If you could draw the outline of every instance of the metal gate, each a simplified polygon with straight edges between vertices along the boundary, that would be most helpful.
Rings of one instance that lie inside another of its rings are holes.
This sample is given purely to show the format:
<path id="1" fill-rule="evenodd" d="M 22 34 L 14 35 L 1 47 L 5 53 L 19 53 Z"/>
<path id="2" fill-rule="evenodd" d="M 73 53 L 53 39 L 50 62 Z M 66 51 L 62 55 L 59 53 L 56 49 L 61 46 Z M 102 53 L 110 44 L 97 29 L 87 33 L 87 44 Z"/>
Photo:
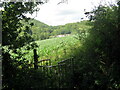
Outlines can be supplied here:
<path id="1" fill-rule="evenodd" d="M 72 82 L 73 78 L 72 80 L 74 69 L 74 62 L 73 58 L 68 58 L 70 59 L 63 60 L 56 65 L 50 65 L 52 64 L 50 59 L 47 59 L 38 61 L 38 58 L 37 53 L 35 48 L 34 51 L 34 69 L 39 70 L 40 70 L 41 73 L 42 71 L 43 76 L 44 76 L 42 81 L 41 82 L 41 88 L 47 88 L 45 87 L 50 88 L 72 88 L 73 86 L 73 82 L 72 84 L 73 80 Z"/>
<path id="2" fill-rule="evenodd" d="M 73 69 L 74 65 L 73 58 L 69 58 L 71 59 L 67 59 L 60 62 L 58 62 L 58 64 L 54 66 L 52 64 L 51 66 L 51 61 L 50 59 L 42 60 L 38 63 L 40 64 L 38 67 L 39 71 L 40 69 L 41 71 L 45 76 L 44 79 L 42 83 L 42 87 L 45 88 L 45 87 L 50 88 L 71 88 L 73 86 L 72 79 L 73 73 L 74 67 Z M 48 64 L 43 63 L 45 62 Z"/>

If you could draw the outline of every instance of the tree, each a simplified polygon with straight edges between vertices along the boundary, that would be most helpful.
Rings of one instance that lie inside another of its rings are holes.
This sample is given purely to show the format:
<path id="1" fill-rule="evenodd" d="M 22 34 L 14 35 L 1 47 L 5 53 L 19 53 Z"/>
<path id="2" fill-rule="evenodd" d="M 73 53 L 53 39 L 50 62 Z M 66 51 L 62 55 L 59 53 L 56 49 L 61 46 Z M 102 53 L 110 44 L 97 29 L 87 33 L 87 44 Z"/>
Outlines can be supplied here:
<path id="1" fill-rule="evenodd" d="M 20 46 L 16 43 L 19 42 L 17 37 L 18 37 L 20 32 L 22 32 L 22 28 L 23 24 L 19 22 L 21 21 L 19 20 L 25 19 L 23 20 L 27 21 L 30 19 L 26 17 L 25 14 L 29 12 L 30 13 L 32 14 L 33 12 L 37 10 L 38 9 L 34 9 L 35 6 L 39 4 L 40 3 L 35 4 L 32 2 L 25 3 L 21 2 L 7 2 L 9 3 L 4 2 L 3 4 L 4 10 L 2 13 L 2 20 L 3 18 L 2 23 L 2 36 L 3 40 L 2 44 L 3 46 L 7 45 L 11 45 L 12 48 L 16 48 Z M 26 30 L 29 30 L 29 27 L 26 27 Z M 24 43 L 27 41 L 23 42 Z"/>
<path id="2" fill-rule="evenodd" d="M 24 58 L 21 62 L 16 60 L 16 59 L 11 58 L 11 51 L 15 53 L 13 54 L 18 54 L 18 58 L 22 57 L 22 54 L 17 52 L 17 49 L 27 44 L 34 40 L 32 39 L 30 34 L 29 33 L 30 30 L 29 25 L 24 28 L 23 29 L 24 25 L 25 24 L 21 23 L 21 20 L 26 20 L 24 21 L 28 22 L 29 18 L 28 18 L 24 15 L 27 13 L 33 14 L 32 13 L 39 10 L 34 8 L 36 7 L 36 6 L 43 3 L 43 2 L 10 2 L 2 2 L 3 6 L 1 6 L 5 9 L 2 12 L 2 42 L 3 40 L 2 44 L 3 48 L 2 49 L 3 53 L 2 54 L 3 58 L 2 63 L 3 79 L 3 89 L 14 89 L 18 88 L 19 90 L 20 86 L 22 89 L 26 87 L 31 88 L 31 87 L 33 88 L 35 86 L 31 86 L 30 81 L 28 83 L 22 76 L 22 75 L 30 80 L 31 80 L 30 77 L 33 76 L 30 72 L 22 67 L 22 69 L 20 69 L 18 68 L 18 64 L 21 64 L 26 65 L 22 63 L 24 63 Z M 24 86 L 25 83 L 26 85 L 26 81 L 28 86 Z M 31 23 L 30 25 L 32 26 L 33 24 Z M 44 0 L 45 2 L 48 0 Z M 34 84 L 36 84 L 35 82 Z"/>
<path id="3" fill-rule="evenodd" d="M 20 47 L 21 47 L 27 43 L 31 42 L 32 40 L 31 36 L 26 32 L 25 31 L 25 30 L 29 30 L 29 27 L 26 27 L 23 31 L 22 27 L 24 26 L 20 21 L 24 19 L 26 22 L 30 19 L 25 16 L 26 13 L 30 13 L 32 14 L 33 12 L 39 10 L 37 9 L 33 9 L 38 5 L 42 3 L 42 2 L 37 3 L 35 4 L 32 2 L 3 2 L 3 6 L 4 10 L 2 12 L 2 38 L 3 54 L 2 52 L 3 59 L 2 61 L 3 65 L 2 63 L 3 69 L 2 67 L 3 73 L 3 89 L 10 89 L 15 88 L 15 82 L 17 78 L 16 77 L 17 73 L 19 76 L 17 68 L 16 60 L 12 59 L 11 56 L 10 52 L 11 50 L 15 52 L 13 53 L 16 53 L 16 49 Z M 6 48 L 7 46 L 8 48 L 8 49 Z"/>
<path id="4" fill-rule="evenodd" d="M 76 72 L 74 73 L 78 75 L 78 76 L 77 80 L 80 81 L 76 86 L 80 87 L 79 88 L 91 89 L 95 89 L 102 90 L 100 89 L 111 90 L 115 89 L 118 90 L 120 87 L 120 71 L 119 67 L 120 63 L 120 54 L 119 56 L 120 50 L 120 38 L 119 40 L 120 35 L 120 31 L 119 26 L 120 22 L 119 18 L 120 16 L 119 7 L 120 9 L 120 5 L 119 1 L 117 5 L 113 5 L 107 6 L 100 5 L 95 9 L 91 12 L 85 14 L 89 14 L 90 18 L 90 20 L 93 24 L 93 28 L 89 30 L 89 34 L 88 35 L 84 40 L 84 42 L 82 42 L 82 44 L 80 48 L 80 51 L 78 55 L 79 56 L 76 62 L 76 63 L 78 66 Z"/>

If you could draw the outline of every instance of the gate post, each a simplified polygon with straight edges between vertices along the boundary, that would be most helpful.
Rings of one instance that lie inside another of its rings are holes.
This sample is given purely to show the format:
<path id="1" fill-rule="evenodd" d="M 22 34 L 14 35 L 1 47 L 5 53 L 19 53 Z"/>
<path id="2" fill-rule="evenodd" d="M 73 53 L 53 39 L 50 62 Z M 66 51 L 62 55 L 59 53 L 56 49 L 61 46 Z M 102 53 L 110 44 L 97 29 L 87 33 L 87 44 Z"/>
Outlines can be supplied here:
<path id="1" fill-rule="evenodd" d="M 38 69 L 38 56 L 36 50 L 36 49 L 33 50 L 34 54 L 34 69 Z"/>

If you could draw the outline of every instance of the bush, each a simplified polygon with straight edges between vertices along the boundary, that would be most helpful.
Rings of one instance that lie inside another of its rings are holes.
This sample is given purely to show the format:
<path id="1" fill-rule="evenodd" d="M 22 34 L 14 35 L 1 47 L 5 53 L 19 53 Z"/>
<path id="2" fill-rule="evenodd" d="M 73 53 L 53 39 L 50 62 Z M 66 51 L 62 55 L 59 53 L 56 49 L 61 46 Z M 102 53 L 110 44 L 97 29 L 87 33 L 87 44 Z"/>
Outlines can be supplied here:
<path id="1" fill-rule="evenodd" d="M 86 41 L 82 42 L 82 46 L 80 47 L 80 51 L 76 56 L 76 64 L 77 66 L 75 72 L 75 76 L 77 73 L 77 77 L 78 83 L 75 85 L 79 88 L 92 89 L 99 89 L 99 90 L 103 89 L 108 90 L 119 89 L 120 87 L 120 74 L 119 70 L 120 60 L 119 62 L 120 54 L 119 56 L 120 50 L 120 42 L 119 40 L 120 32 L 119 28 L 120 24 L 120 3 L 118 3 L 118 5 L 103 6 L 101 5 L 91 12 L 89 14 L 91 22 L 93 22 L 93 28 L 89 30 L 89 35 L 84 40 Z M 75 80 L 74 82 L 76 82 Z"/>

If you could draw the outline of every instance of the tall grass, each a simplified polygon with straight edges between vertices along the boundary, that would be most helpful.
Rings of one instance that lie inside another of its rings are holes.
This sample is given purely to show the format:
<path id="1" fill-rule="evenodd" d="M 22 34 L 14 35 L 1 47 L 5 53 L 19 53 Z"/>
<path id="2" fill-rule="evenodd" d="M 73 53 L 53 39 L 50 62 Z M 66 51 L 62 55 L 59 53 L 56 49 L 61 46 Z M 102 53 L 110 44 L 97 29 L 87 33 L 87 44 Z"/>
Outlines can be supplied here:
<path id="1" fill-rule="evenodd" d="M 37 51 L 38 57 L 39 55 L 38 59 L 39 61 L 45 59 L 51 59 L 52 63 L 52 65 L 57 64 L 57 62 L 58 62 L 65 59 L 72 57 L 72 54 L 77 48 L 80 44 L 79 45 L 79 40 L 75 39 L 73 34 L 72 36 L 71 34 L 71 36 L 60 37 L 49 39 L 38 41 L 36 41 L 36 42 L 38 46 Z M 29 51 L 29 53 L 25 55 L 25 58 L 29 60 L 31 61 L 29 62 L 33 62 L 33 51 L 31 51 L 33 50 Z M 25 52 L 24 48 L 22 51 Z"/>

